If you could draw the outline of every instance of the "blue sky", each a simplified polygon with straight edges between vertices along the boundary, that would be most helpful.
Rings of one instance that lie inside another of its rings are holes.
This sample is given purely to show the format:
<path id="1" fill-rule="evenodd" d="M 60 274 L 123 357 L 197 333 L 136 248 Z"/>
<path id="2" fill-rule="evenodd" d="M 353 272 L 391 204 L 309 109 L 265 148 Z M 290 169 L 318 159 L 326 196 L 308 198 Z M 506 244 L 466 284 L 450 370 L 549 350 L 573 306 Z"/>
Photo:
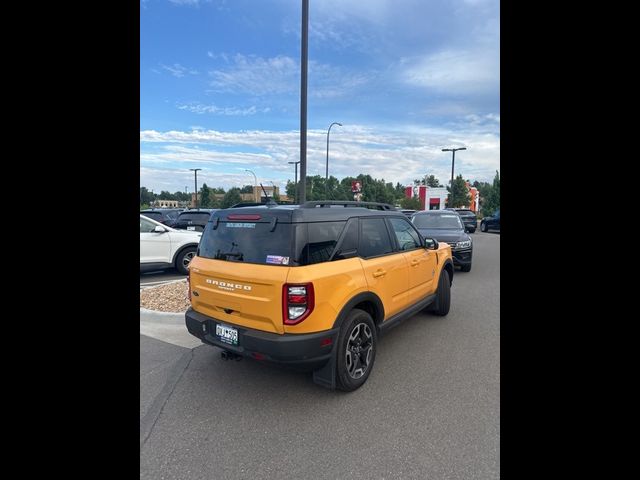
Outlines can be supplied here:
<path id="1" fill-rule="evenodd" d="M 499 2 L 495 0 L 310 0 L 309 31 L 308 128 L 307 175 L 325 174 L 327 128 L 334 121 L 344 125 L 331 128 L 329 173 L 340 178 L 361 173 L 403 184 L 432 173 L 445 183 L 450 178 L 451 154 L 440 149 L 465 145 L 469 150 L 457 153 L 455 171 L 472 180 L 490 181 L 500 166 Z M 156 191 L 193 189 L 193 174 L 188 168 L 201 168 L 197 183 L 226 188 L 253 183 L 253 176 L 243 170 L 251 168 L 265 185 L 272 182 L 282 187 L 294 176 L 293 166 L 286 162 L 299 160 L 301 0 L 143 0 L 140 4 L 140 185 Z"/>

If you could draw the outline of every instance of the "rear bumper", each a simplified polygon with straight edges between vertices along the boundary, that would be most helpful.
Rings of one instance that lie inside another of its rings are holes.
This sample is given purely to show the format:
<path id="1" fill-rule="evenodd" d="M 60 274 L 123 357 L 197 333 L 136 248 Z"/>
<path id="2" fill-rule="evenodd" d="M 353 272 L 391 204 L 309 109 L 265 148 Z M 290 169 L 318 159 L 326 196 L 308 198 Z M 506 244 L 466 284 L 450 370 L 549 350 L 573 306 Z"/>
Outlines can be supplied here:
<path id="1" fill-rule="evenodd" d="M 285 365 L 300 366 L 311 369 L 319 368 L 331 358 L 333 348 L 337 340 L 339 329 L 329 330 L 321 332 L 308 334 L 278 334 L 251 329 L 221 321 L 195 311 L 190 307 L 185 314 L 186 325 L 189 332 L 206 343 L 247 357 Z M 215 333 L 217 323 L 235 328 L 238 332 L 238 345 L 230 345 L 219 340 Z M 331 344 L 322 346 L 320 341 L 331 338 Z"/>

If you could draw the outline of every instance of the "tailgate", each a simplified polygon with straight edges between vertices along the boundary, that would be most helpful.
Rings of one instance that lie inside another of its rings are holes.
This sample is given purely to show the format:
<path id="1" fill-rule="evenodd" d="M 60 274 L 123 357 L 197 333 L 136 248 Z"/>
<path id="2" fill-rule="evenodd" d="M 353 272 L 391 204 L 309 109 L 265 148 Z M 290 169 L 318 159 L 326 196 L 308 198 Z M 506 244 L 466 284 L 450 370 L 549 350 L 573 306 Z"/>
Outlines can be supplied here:
<path id="1" fill-rule="evenodd" d="M 284 333 L 282 314 L 282 289 L 286 281 L 290 267 L 233 262 L 198 257 L 194 257 L 190 265 L 190 282 L 192 291 L 196 291 L 198 295 L 193 294 L 191 301 L 194 310 L 229 324 L 275 333 Z"/>

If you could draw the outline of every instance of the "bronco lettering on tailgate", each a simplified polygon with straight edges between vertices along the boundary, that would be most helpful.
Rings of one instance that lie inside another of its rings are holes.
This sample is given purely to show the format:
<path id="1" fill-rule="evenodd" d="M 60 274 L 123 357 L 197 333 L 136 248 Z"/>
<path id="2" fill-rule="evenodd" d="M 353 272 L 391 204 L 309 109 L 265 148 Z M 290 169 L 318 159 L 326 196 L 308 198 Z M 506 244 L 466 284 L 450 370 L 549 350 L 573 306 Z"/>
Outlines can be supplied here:
<path id="1" fill-rule="evenodd" d="M 252 287 L 251 286 L 228 282 L 210 279 L 206 279 L 205 282 L 209 284 L 216 285 L 218 288 L 230 291 L 239 290 L 251 291 Z"/>

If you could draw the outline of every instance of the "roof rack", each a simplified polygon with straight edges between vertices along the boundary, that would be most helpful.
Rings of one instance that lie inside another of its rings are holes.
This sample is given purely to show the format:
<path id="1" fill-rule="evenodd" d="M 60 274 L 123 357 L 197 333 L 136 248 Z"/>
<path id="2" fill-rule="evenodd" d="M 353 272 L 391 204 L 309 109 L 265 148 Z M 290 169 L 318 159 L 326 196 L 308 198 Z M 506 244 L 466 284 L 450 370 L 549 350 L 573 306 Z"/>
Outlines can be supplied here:
<path id="1" fill-rule="evenodd" d="M 307 208 L 326 207 L 336 205 L 345 207 L 364 207 L 364 208 L 372 206 L 379 210 L 388 210 L 393 211 L 397 210 L 396 207 L 386 203 L 374 202 L 343 201 L 335 201 L 308 201 L 301 205 L 300 208 Z"/>

